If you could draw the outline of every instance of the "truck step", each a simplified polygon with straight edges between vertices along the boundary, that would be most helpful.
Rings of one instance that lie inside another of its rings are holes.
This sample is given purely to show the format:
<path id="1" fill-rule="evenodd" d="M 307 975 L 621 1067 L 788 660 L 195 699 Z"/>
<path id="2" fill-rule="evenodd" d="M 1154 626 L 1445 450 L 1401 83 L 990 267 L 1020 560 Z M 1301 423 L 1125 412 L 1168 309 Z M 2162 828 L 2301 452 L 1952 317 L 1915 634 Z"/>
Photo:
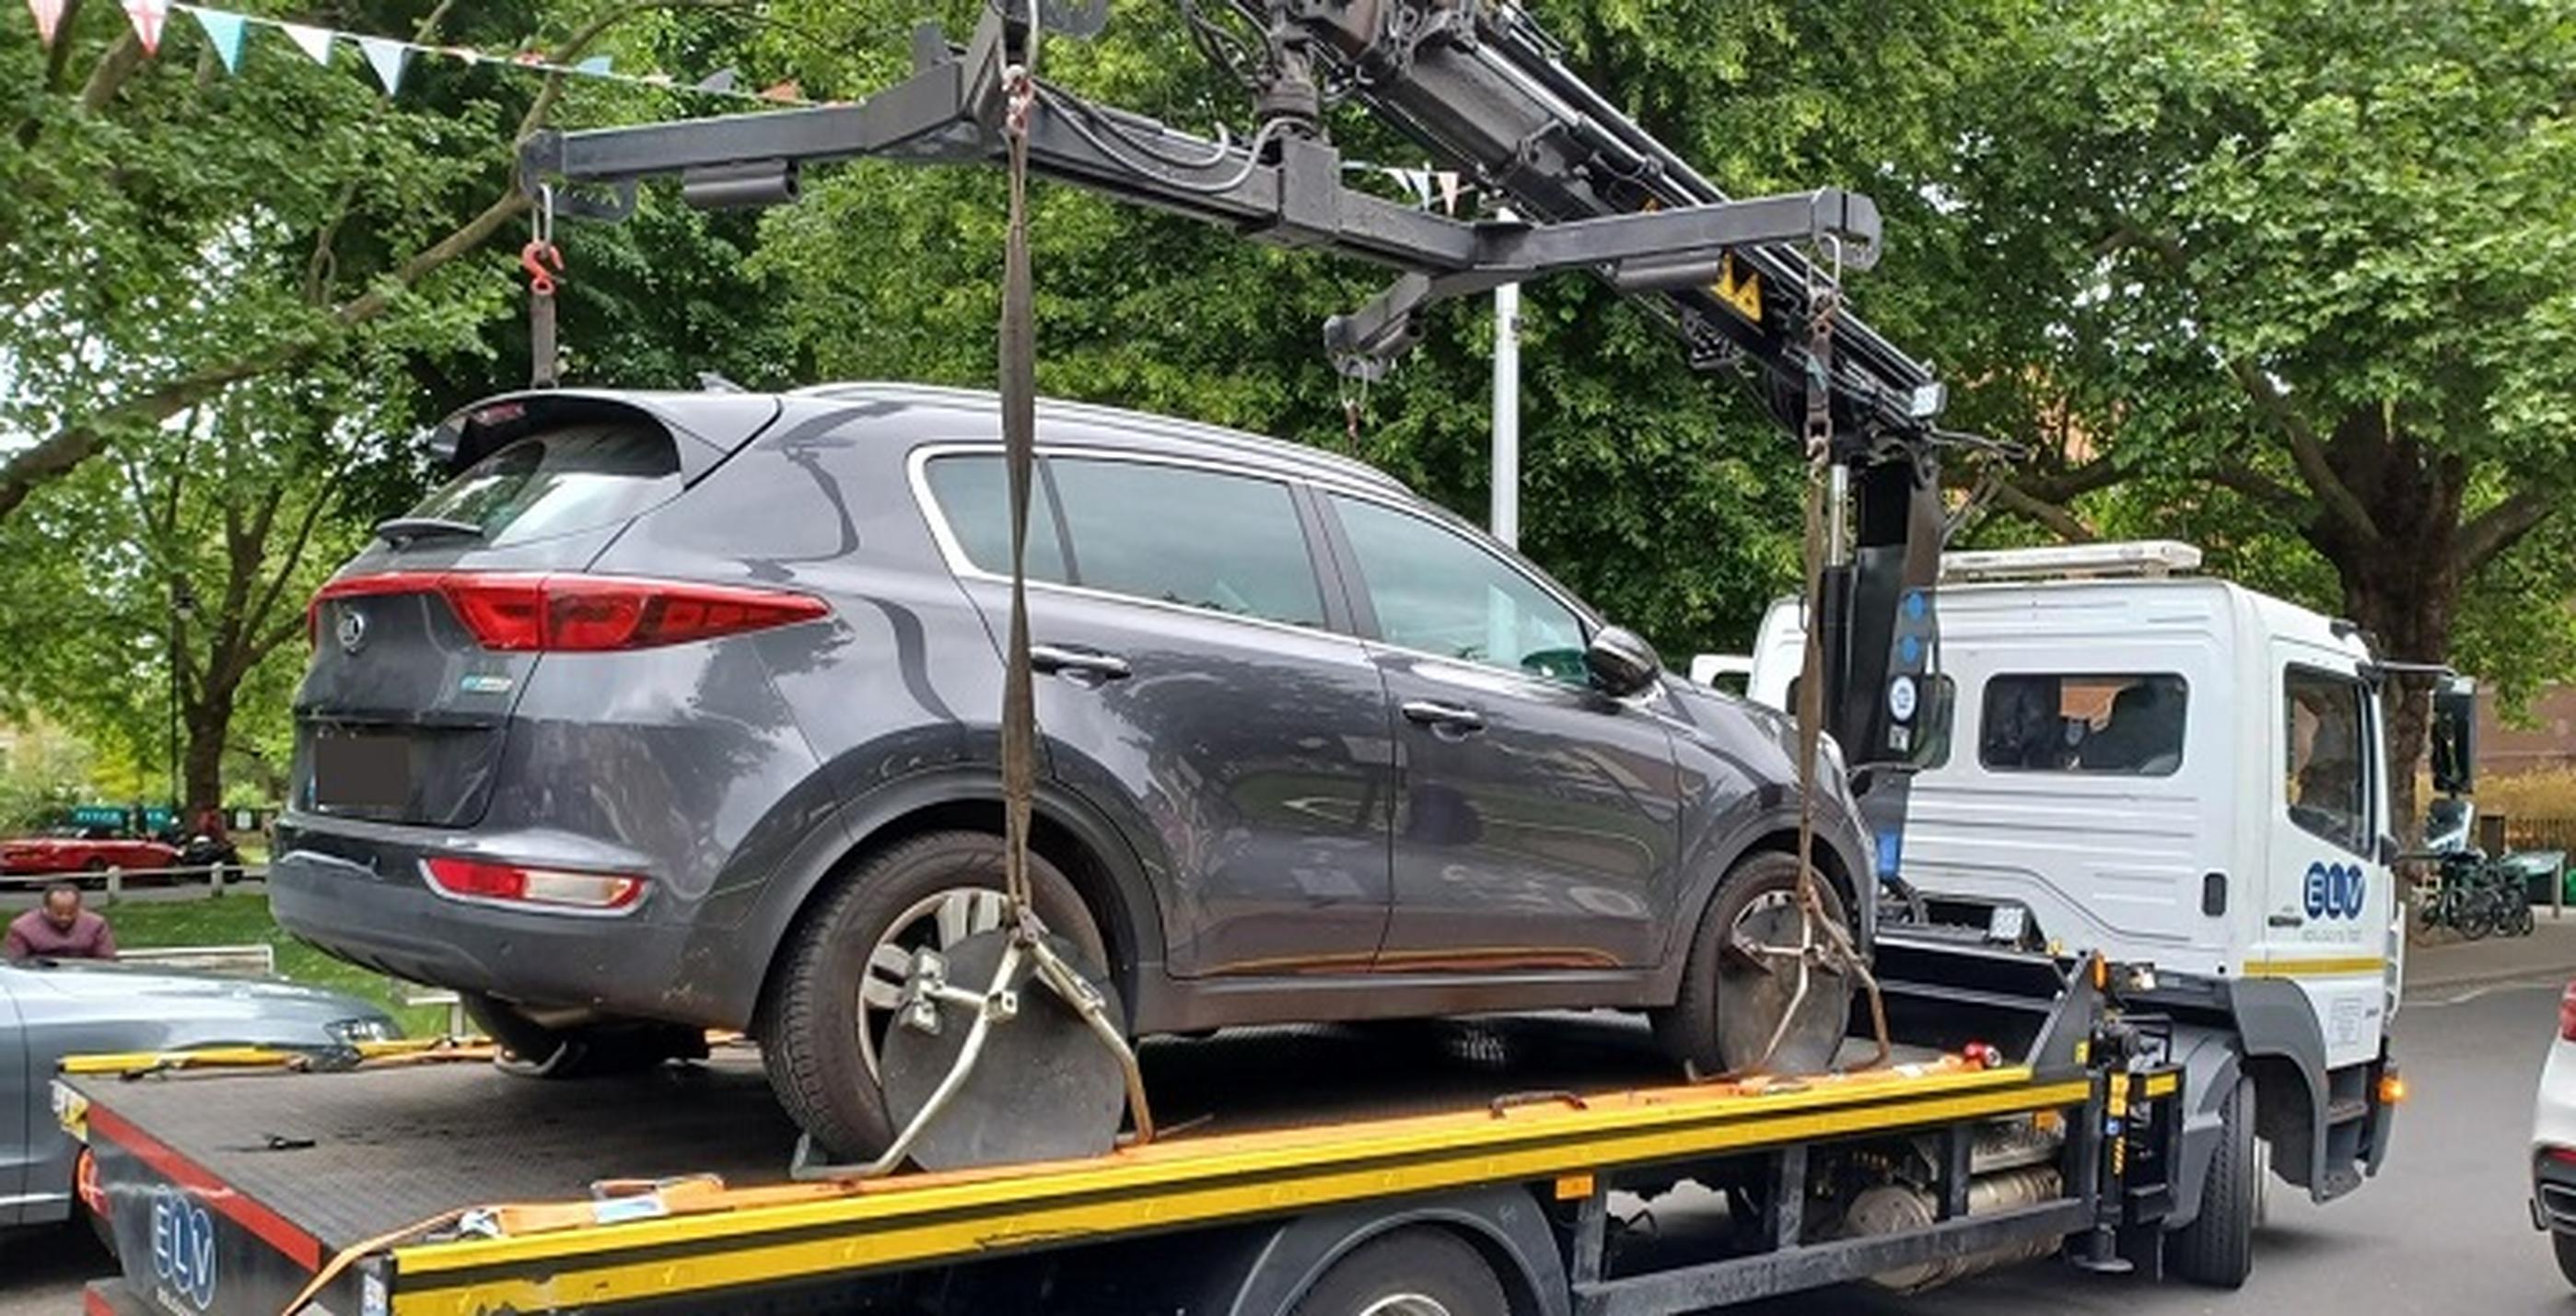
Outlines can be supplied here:
<path id="1" fill-rule="evenodd" d="M 2330 1100 L 2327 1109 L 2327 1120 L 2330 1125 L 2348 1123 L 2365 1118 L 2369 1112 L 2369 1103 L 2362 1096 Z"/>

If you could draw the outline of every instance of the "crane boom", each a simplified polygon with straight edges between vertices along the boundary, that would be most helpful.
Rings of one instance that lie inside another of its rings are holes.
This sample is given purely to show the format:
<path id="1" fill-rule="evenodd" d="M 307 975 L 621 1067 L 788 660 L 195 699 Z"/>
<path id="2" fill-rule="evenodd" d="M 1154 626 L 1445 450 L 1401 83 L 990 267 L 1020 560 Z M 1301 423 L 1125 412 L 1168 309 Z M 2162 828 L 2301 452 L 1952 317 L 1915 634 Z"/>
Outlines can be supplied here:
<path id="1" fill-rule="evenodd" d="M 1829 528 L 1812 636 L 1822 652 L 1826 726 L 1845 752 L 1886 873 L 1893 873 L 1908 767 L 1935 749 L 1947 728 L 1931 601 L 1944 522 L 1938 491 L 1940 388 L 1929 369 L 1843 310 L 1819 333 L 1820 306 L 1839 301 L 1839 274 L 1876 263 L 1882 219 L 1868 196 L 1835 188 L 1750 198 L 1728 196 L 1574 73 L 1553 41 L 1517 6 L 1460 0 L 1231 0 L 1260 37 L 1236 70 L 1253 92 L 1258 127 L 1248 138 L 1198 136 L 1042 82 L 1027 134 L 1029 167 L 1037 175 L 1233 229 L 1254 240 L 1327 250 L 1397 270 L 1387 290 L 1325 326 L 1325 344 L 1344 373 L 1374 375 L 1418 336 L 1417 313 L 1430 303 L 1561 270 L 1587 270 L 1657 314 L 1678 333 L 1693 367 L 1750 366 L 1773 415 L 1823 441 L 1831 463 Z M 536 133 L 521 144 L 521 186 L 570 213 L 620 219 L 632 209 L 637 179 L 677 174 L 688 202 L 709 207 L 792 202 L 805 166 L 864 157 L 923 163 L 990 163 L 1002 158 L 1005 71 L 1033 60 L 1042 28 L 1088 35 L 1103 17 L 1101 0 L 1038 0 L 1025 10 L 988 7 L 962 49 L 929 24 L 914 33 L 912 76 L 860 102 L 619 128 Z M 1457 219 L 1351 187 L 1326 127 L 1327 104 L 1349 98 L 1512 206 L 1513 219 Z"/>

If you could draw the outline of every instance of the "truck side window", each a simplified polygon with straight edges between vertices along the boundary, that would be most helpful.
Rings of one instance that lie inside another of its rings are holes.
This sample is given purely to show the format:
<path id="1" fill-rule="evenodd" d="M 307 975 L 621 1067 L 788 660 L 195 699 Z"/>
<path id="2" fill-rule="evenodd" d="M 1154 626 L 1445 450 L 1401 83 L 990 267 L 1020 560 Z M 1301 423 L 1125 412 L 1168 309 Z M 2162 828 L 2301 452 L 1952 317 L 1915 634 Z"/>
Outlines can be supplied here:
<path id="1" fill-rule="evenodd" d="M 2168 776 L 2181 767 L 2187 721 L 2188 687 L 2182 676 L 2169 674 L 2128 675 L 2014 673 L 1991 676 L 1985 684 L 1979 742 L 1979 761 L 1988 770 L 2068 772 L 2111 775 Z"/>
<path id="2" fill-rule="evenodd" d="M 2284 672 L 2285 798 L 2290 819 L 2299 828 L 2353 852 L 2368 853 L 2371 841 L 2368 765 L 2364 752 L 2363 687 L 2355 680 L 2293 666 Z"/>

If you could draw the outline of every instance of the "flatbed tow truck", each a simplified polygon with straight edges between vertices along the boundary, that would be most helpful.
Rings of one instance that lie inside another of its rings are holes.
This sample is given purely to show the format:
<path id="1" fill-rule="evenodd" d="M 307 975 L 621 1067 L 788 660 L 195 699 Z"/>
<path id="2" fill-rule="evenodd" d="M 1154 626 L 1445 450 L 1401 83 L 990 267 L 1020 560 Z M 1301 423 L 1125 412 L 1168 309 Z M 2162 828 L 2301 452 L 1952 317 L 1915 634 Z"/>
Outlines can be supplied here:
<path id="1" fill-rule="evenodd" d="M 2050 1253 L 2092 1270 L 2163 1273 L 2167 1235 L 2220 1127 L 2195 1112 L 2152 966 L 1998 946 L 1903 923 L 1903 831 L 1910 778 L 1946 745 L 1949 687 L 1936 668 L 1941 454 L 1977 441 L 1939 428 L 1942 394 L 1930 371 L 1841 309 L 1841 275 L 1876 260 L 1881 221 L 1867 197 L 1837 190 L 1730 199 L 1581 80 L 1519 9 L 1446 0 L 1236 0 L 1229 30 L 1185 4 L 1195 34 L 1255 95 L 1258 131 L 1215 141 L 1083 99 L 1034 75 L 1041 32 L 1096 28 L 1099 2 L 990 6 L 962 48 L 925 25 L 908 79 L 854 104 L 533 137 L 521 145 L 521 180 L 542 216 L 623 217 L 642 179 L 676 174 L 693 204 L 787 204 L 805 166 L 862 157 L 1011 167 L 1291 246 L 1316 247 L 1397 270 L 1385 292 L 1326 326 L 1325 344 L 1346 376 L 1367 380 L 1414 339 L 1428 304 L 1560 270 L 1588 270 L 1674 329 L 1694 369 L 1743 369 L 1771 414 L 1802 435 L 1815 477 L 1809 529 L 1815 664 L 1801 734 L 1830 734 L 1875 842 L 1885 894 L 1844 1066 L 1828 1075 L 1683 1081 L 1629 1018 L 1585 1015 L 1145 1038 L 1134 1048 L 1157 1128 L 1095 1158 L 928 1173 L 811 1172 L 777 1106 L 735 1049 L 635 1081 L 536 1086 L 495 1073 L 474 1048 L 420 1043 L 318 1058 L 247 1054 L 84 1058 L 57 1082 L 59 1115 L 88 1145 L 83 1194 L 115 1240 L 124 1276 L 87 1291 L 91 1312 L 443 1314 L 553 1310 L 1175 1313 L 1257 1316 L 1540 1316 L 1698 1311 L 1863 1278 L 1906 1290 Z M 1510 210 L 1460 220 L 1356 189 L 1324 126 L 1330 105 L 1360 106 Z M 1004 397 L 1027 399 L 1005 309 Z M 1025 267 L 1007 265 L 1005 307 L 1026 305 Z"/>
<path id="2" fill-rule="evenodd" d="M 247 1053 L 82 1058 L 57 1081 L 58 1114 L 89 1146 L 82 1193 L 110 1230 L 124 1275 L 86 1291 L 90 1313 L 343 1313 L 479 1313 L 543 1311 L 1176 1313 L 1487 1316 L 1435 1296 L 1463 1262 L 1501 1297 L 1489 1316 L 1693 1312 L 1867 1277 L 1908 1289 L 2059 1251 L 2091 1270 L 2157 1270 L 2180 1135 L 2179 1069 L 2164 1058 L 2160 1020 L 2117 1007 L 2126 971 L 2099 962 L 1890 943 L 1879 955 L 1900 1050 L 1897 1064 L 1809 1078 L 1676 1084 L 1637 1023 L 1609 1013 L 1233 1033 L 1142 1048 L 1159 1105 L 1190 1123 L 1150 1144 L 1070 1162 L 814 1183 L 783 1179 L 793 1132 L 751 1063 L 729 1051 L 640 1080 L 532 1085 L 495 1072 L 476 1047 L 392 1042 L 336 1058 Z M 1363 1279 L 1416 1305 L 1336 1305 Z"/>

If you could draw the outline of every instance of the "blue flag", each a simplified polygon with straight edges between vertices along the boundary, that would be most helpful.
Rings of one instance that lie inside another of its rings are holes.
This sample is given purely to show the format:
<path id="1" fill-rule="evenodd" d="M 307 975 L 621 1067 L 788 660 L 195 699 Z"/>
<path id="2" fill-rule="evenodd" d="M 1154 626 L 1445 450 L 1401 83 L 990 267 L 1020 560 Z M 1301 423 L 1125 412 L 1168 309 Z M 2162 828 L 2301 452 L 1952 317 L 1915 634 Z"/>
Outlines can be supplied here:
<path id="1" fill-rule="evenodd" d="M 577 62 L 573 67 L 580 73 L 605 76 L 611 72 L 612 57 L 608 55 L 593 55 Z"/>
<path id="2" fill-rule="evenodd" d="M 246 32 L 245 19 L 242 14 L 191 6 L 190 11 L 204 30 L 227 72 L 237 72 Z"/>

